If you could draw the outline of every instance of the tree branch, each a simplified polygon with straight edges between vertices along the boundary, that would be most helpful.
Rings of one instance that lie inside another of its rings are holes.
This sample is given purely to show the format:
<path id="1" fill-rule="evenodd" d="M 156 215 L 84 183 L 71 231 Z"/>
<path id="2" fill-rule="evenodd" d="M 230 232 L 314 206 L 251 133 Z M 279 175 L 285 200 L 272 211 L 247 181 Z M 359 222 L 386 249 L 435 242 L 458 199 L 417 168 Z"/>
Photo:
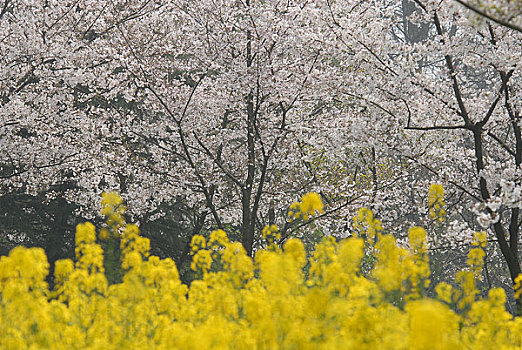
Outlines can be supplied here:
<path id="1" fill-rule="evenodd" d="M 463 6 L 476 13 L 500 25 L 516 31 L 522 33 L 522 27 L 520 27 L 516 25 L 503 20 L 492 16 L 472 5 L 465 2 L 461 0 L 454 0 Z"/>
<path id="2" fill-rule="evenodd" d="M 512 150 L 501 140 L 494 134 L 490 131 L 488 131 L 487 135 L 494 139 L 496 141 L 501 145 L 503 149 L 507 151 L 511 156 L 515 156 L 515 152 Z"/>
<path id="3" fill-rule="evenodd" d="M 408 130 L 420 130 L 424 131 L 435 130 L 452 130 L 461 129 L 470 130 L 470 127 L 465 125 L 457 125 L 453 126 L 449 125 L 451 126 L 439 126 L 421 127 L 407 126 L 403 129 Z"/>

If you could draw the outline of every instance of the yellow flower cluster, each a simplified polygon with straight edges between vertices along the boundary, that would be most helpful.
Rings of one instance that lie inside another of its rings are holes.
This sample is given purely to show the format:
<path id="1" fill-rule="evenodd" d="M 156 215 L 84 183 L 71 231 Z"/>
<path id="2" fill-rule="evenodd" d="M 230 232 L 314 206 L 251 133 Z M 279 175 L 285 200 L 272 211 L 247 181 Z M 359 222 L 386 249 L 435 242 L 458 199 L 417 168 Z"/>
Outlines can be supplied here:
<path id="1" fill-rule="evenodd" d="M 369 244 L 373 244 L 375 240 L 376 236 L 382 232 L 382 225 L 380 220 L 374 218 L 373 213 L 370 209 L 364 208 L 358 209 L 357 215 L 353 219 L 353 227 L 357 236 L 361 237 L 366 240 L 367 240 Z"/>
<path id="2" fill-rule="evenodd" d="M 122 228 L 125 224 L 124 214 L 126 210 L 126 208 L 121 197 L 115 192 L 102 192 L 102 198 L 101 202 L 102 208 L 100 212 L 102 216 L 106 218 L 106 226 L 100 230 L 99 237 L 102 240 L 107 240 L 111 236 L 111 230 L 113 235 L 117 236 L 120 228 Z"/>
<path id="3" fill-rule="evenodd" d="M 273 245 L 274 244 L 281 239 L 281 233 L 280 233 L 278 228 L 276 225 L 272 224 L 273 225 L 268 225 L 263 228 L 262 233 L 262 238 L 266 241 L 268 242 L 269 246 Z"/>
<path id="4" fill-rule="evenodd" d="M 392 236 L 379 234 L 377 243 L 375 247 L 377 251 L 377 263 L 373 271 L 373 274 L 379 286 L 387 295 L 389 300 L 393 300 L 398 305 L 402 305 L 405 301 L 421 298 L 423 289 L 429 285 L 429 277 L 430 273 L 426 242 L 426 233 L 424 229 L 419 227 L 414 227 L 409 230 L 409 236 L 410 246 L 409 250 L 399 247 Z"/>
<path id="5" fill-rule="evenodd" d="M 482 271 L 484 264 L 485 253 L 482 248 L 486 248 L 487 238 L 485 232 L 476 232 L 473 237 L 472 246 L 468 254 L 467 264 L 470 268 L 474 275 L 476 279 L 482 280 Z"/>
<path id="6" fill-rule="evenodd" d="M 324 207 L 321 198 L 319 194 L 314 192 L 309 192 L 302 196 L 301 202 L 295 202 L 290 206 L 288 215 L 291 220 L 295 220 L 301 217 L 305 220 L 308 220 L 310 216 L 319 213 L 321 214 L 324 213 Z"/>
<path id="7" fill-rule="evenodd" d="M 445 221 L 445 216 L 446 212 L 444 208 L 445 204 L 444 199 L 444 190 L 442 185 L 438 184 L 432 184 L 429 189 L 428 195 L 429 217 L 430 219 L 435 221 L 438 223 Z"/>
<path id="8" fill-rule="evenodd" d="M 121 259 L 125 272 L 121 282 L 109 285 L 103 271 L 103 253 L 96 241 L 96 231 L 92 223 L 78 225 L 76 235 L 76 263 L 69 260 L 57 261 L 55 269 L 55 286 L 51 291 L 44 281 L 49 268 L 43 249 L 15 247 L 7 257 L 0 258 L 0 349 L 312 349 L 513 349 L 522 347 L 522 320 L 507 313 L 504 307 L 506 296 L 502 289 L 492 289 L 487 298 L 477 300 L 475 273 L 471 271 L 461 273 L 454 288 L 446 284 L 436 285 L 437 299 L 431 299 L 420 293 L 429 274 L 426 253 L 426 236 L 422 227 L 410 229 L 410 249 L 398 247 L 393 237 L 378 230 L 373 237 L 376 263 L 370 274 L 362 274 L 361 267 L 365 246 L 364 237 L 354 237 L 337 242 L 334 238 L 326 238 L 318 244 L 308 264 L 303 243 L 297 239 L 289 239 L 282 248 L 258 251 L 253 259 L 247 256 L 241 244 L 229 241 L 224 231 L 216 230 L 207 237 L 196 235 L 192 240 L 193 268 L 201 276 L 188 286 L 181 284 L 175 262 L 149 255 L 148 244 L 135 225 L 123 225 L 121 239 Z M 370 211 L 365 211 L 359 221 L 376 224 Z M 480 242 L 474 249 L 482 249 Z"/>

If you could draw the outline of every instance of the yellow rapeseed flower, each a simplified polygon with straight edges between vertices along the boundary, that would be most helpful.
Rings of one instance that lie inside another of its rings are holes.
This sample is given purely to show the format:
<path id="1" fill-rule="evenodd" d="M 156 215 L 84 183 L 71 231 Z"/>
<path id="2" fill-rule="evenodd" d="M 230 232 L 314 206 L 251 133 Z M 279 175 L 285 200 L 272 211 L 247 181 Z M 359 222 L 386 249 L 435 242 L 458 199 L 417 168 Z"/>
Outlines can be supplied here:
<path id="1" fill-rule="evenodd" d="M 310 192 L 303 195 L 300 209 L 304 219 L 307 220 L 310 215 L 314 215 L 318 213 L 322 214 L 324 211 L 323 204 L 321 198 L 319 194 L 314 192 Z"/>
<path id="2" fill-rule="evenodd" d="M 69 259 L 56 261 L 54 287 L 51 291 L 45 281 L 49 268 L 43 249 L 18 247 L 0 259 L 0 349 L 159 349 L 413 349 L 522 349 L 522 320 L 505 311 L 506 295 L 503 289 L 491 289 L 487 297 L 479 297 L 474 271 L 458 272 L 454 286 L 444 283 L 435 286 L 436 299 L 423 296 L 422 290 L 430 273 L 426 248 L 426 233 L 421 227 L 412 228 L 409 233 L 410 249 L 400 247 L 392 235 L 384 234 L 379 222 L 369 210 L 358 212 L 355 226 L 366 237 L 352 237 L 338 242 L 332 237 L 327 237 L 315 247 L 308 261 L 304 243 L 294 238 L 288 240 L 282 249 L 257 249 L 254 260 L 248 256 L 240 242 L 230 242 L 224 231 L 214 230 L 207 241 L 201 234 L 192 238 L 192 266 L 196 278 L 189 284 L 182 283 L 174 261 L 149 254 L 149 241 L 141 236 L 137 226 L 128 223 L 118 228 L 120 233 L 112 239 L 120 239 L 124 274 L 119 282 L 109 285 L 103 266 L 103 249 L 96 243 L 94 226 L 88 223 L 79 225 L 76 234 L 76 263 Z M 485 235 L 477 233 L 468 258 L 469 270 L 482 264 Z M 368 269 L 365 252 L 370 234 L 374 239 L 372 264 Z M 515 280 L 516 297 L 520 297 L 522 276 Z M 121 205 L 117 197 L 109 196 L 105 201 Z M 273 237 L 277 229 L 268 227 L 265 236 Z"/>
<path id="3" fill-rule="evenodd" d="M 444 208 L 445 207 L 444 196 L 444 189 L 442 185 L 438 184 L 432 184 L 429 189 L 428 196 L 429 218 L 439 223 L 444 221 L 446 212 Z"/>
<path id="4" fill-rule="evenodd" d="M 308 220 L 310 216 L 324 213 L 324 207 L 321 198 L 319 194 L 314 192 L 309 192 L 302 196 L 301 201 L 293 203 L 289 206 L 288 216 L 290 220 L 294 220 L 300 218 L 301 216 L 304 220 Z"/>

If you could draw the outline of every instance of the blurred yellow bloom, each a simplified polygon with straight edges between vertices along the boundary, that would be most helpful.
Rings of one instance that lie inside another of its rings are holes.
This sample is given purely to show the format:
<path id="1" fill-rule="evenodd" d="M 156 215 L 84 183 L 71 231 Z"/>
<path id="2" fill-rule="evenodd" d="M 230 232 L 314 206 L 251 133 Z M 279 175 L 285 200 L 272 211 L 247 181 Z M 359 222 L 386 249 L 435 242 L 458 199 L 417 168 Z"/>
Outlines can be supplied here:
<path id="1" fill-rule="evenodd" d="M 268 225 L 263 228 L 262 232 L 262 236 L 264 240 L 269 241 L 267 242 L 272 243 L 281 239 L 281 235 L 278 230 L 278 227 L 275 225 Z"/>
<path id="2" fill-rule="evenodd" d="M 483 248 L 485 248 L 487 244 L 487 235 L 485 231 L 481 231 L 483 232 L 475 232 L 473 238 L 472 242 L 472 246 L 477 246 Z"/>
<path id="3" fill-rule="evenodd" d="M 446 212 L 444 208 L 445 207 L 444 196 L 444 190 L 442 185 L 438 184 L 432 184 L 429 189 L 428 196 L 429 218 L 436 221 L 440 223 L 444 221 Z"/>
<path id="4" fill-rule="evenodd" d="M 302 198 L 301 211 L 304 219 L 307 220 L 310 215 L 314 215 L 318 213 L 320 214 L 324 213 L 323 203 L 319 194 L 314 192 L 310 192 L 305 194 Z"/>
<path id="5" fill-rule="evenodd" d="M 370 209 L 366 208 L 362 208 L 358 210 L 356 215 L 353 219 L 353 227 L 357 236 L 361 237 L 367 241 L 371 245 L 373 245 L 377 236 L 383 232 L 381 221 L 373 217 L 373 213 Z"/>
<path id="6" fill-rule="evenodd" d="M 443 282 L 438 284 L 435 288 L 436 293 L 439 299 L 440 299 L 448 304 L 452 302 L 452 286 L 448 284 Z"/>
<path id="7" fill-rule="evenodd" d="M 223 246 L 229 242 L 228 239 L 227 235 L 224 230 L 218 229 L 220 230 L 215 230 L 211 232 L 209 239 L 209 245 L 212 246 L 212 245 Z"/>
<path id="8" fill-rule="evenodd" d="M 308 220 L 310 216 L 324 213 L 324 207 L 321 198 L 319 194 L 314 192 L 309 192 L 302 196 L 301 201 L 290 204 L 288 215 L 290 220 L 294 220 L 301 217 L 305 220 Z"/>

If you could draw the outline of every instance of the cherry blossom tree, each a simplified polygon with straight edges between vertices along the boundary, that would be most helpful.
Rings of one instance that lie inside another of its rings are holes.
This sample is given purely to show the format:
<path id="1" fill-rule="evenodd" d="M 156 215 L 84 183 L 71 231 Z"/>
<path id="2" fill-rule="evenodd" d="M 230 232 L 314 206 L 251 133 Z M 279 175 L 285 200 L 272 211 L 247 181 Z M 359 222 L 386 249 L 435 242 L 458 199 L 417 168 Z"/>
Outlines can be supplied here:
<path id="1" fill-rule="evenodd" d="M 454 3 L 414 0 L 414 10 L 409 12 L 408 20 L 416 27 L 426 29 L 424 37 L 419 41 L 410 39 L 404 23 L 397 24 L 397 12 L 405 14 L 404 3 L 356 4 L 351 8 L 340 2 L 331 2 L 332 28 L 338 32 L 348 52 L 357 52 L 359 65 L 372 74 L 357 74 L 361 84 L 346 86 L 347 94 L 356 95 L 374 110 L 372 126 L 386 125 L 384 120 L 394 127 L 385 132 L 376 130 L 387 137 L 388 150 L 420 165 L 430 174 L 417 180 L 437 180 L 448 185 L 460 199 L 460 214 L 464 206 L 474 206 L 480 224 L 490 232 L 492 241 L 498 246 L 507 265 L 513 286 L 520 271 L 519 244 L 520 228 L 519 185 L 521 153 L 520 123 L 521 95 L 520 84 L 521 34 L 492 21 L 476 22 L 466 8 Z M 363 13 L 375 12 L 370 18 L 379 18 L 371 24 L 354 21 Z M 398 130 L 397 137 L 391 137 L 393 130 Z M 519 314 L 521 305 L 519 299 L 516 306 Z"/>
<path id="2" fill-rule="evenodd" d="M 488 1 L 486 2 L 455 0 L 456 1 L 463 6 L 477 14 L 480 18 L 482 17 L 503 26 L 522 33 L 522 26 L 520 25 L 522 22 L 522 3 L 519 1 Z"/>
<path id="3" fill-rule="evenodd" d="M 34 192 L 73 178 L 74 186 L 62 195 L 90 210 L 102 190 L 117 188 L 123 193 L 134 213 L 148 217 L 161 214 L 160 204 L 178 197 L 204 208 L 195 221 L 210 220 L 216 227 L 237 226 L 245 248 L 251 255 L 256 233 L 278 213 L 285 217 L 286 202 L 317 185 L 304 180 L 305 165 L 299 157 L 299 140 L 306 139 L 314 131 L 308 125 L 329 98 L 329 89 L 318 83 L 338 68 L 329 62 L 330 51 L 323 48 L 331 38 L 328 27 L 321 25 L 326 4 L 263 2 L 163 2 L 141 1 L 129 2 L 81 1 L 58 3 L 21 1 L 5 3 L 4 28 L 6 40 L 3 44 L 12 56 L 5 56 L 5 67 L 16 67 L 18 71 L 4 70 L 6 84 L 3 111 L 5 142 L 2 157 L 5 190 L 22 187 Z"/>
<path id="4" fill-rule="evenodd" d="M 520 87 L 521 33 L 488 19 L 479 21 L 473 12 L 454 1 L 411 0 L 405 1 L 304 0 L 286 1 L 266 0 L 95 1 L 7 0 L 0 3 L 0 143 L 1 194 L 20 191 L 36 195 L 44 190 L 49 201 L 60 196 L 81 207 L 79 214 L 93 213 L 101 191 L 118 190 L 125 196 L 131 214 L 145 225 L 163 216 L 176 217 L 170 210 L 179 206 L 189 210 L 182 216 L 191 222 L 188 235 L 214 226 L 234 232 L 250 255 L 261 242 L 260 232 L 266 224 L 278 223 L 284 239 L 312 222 L 319 233 L 349 235 L 355 207 L 370 206 L 399 238 L 406 225 L 417 224 L 437 226 L 428 220 L 426 192 L 432 182 L 445 184 L 449 226 L 431 244 L 468 244 L 479 217 L 507 264 L 512 285 L 520 272 L 519 254 L 521 141 L 519 120 L 522 97 Z M 289 203 L 311 189 L 320 192 L 327 206 L 325 215 L 305 222 L 288 222 L 286 213 Z"/>

